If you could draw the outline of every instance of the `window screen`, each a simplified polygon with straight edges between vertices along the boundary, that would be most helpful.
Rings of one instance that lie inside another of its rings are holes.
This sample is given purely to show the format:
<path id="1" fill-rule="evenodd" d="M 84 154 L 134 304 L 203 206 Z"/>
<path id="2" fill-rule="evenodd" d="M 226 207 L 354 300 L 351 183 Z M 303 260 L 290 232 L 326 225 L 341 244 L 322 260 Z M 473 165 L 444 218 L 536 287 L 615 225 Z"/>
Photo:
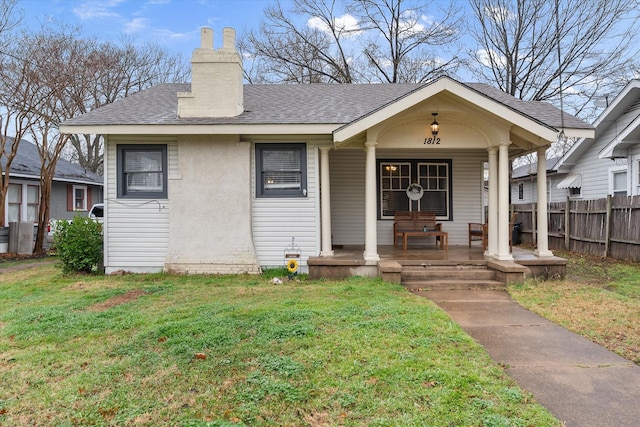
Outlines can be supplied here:
<path id="1" fill-rule="evenodd" d="M 118 180 L 118 197 L 145 198 L 167 198 L 167 152 L 166 145 L 148 145 L 136 146 L 118 145 Z"/>

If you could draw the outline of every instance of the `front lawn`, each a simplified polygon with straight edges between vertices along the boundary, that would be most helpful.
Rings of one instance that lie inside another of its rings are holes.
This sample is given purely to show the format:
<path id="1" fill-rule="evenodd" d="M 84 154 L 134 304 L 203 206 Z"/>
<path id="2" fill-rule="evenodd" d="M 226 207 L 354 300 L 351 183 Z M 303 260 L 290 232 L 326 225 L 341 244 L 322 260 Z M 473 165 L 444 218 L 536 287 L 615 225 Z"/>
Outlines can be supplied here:
<path id="1" fill-rule="evenodd" d="M 517 302 L 540 315 L 577 333 L 582 335 L 632 361 L 636 364 L 640 364 L 640 265 L 613 259 L 582 255 L 569 252 L 554 251 L 554 254 L 567 259 L 567 278 L 560 280 L 539 281 L 531 278 L 524 283 L 510 286 L 509 292 Z"/>
<path id="2" fill-rule="evenodd" d="M 63 276 L 55 265 L 44 265 L 32 269 L 0 274 L 0 426 L 56 425 L 309 426 L 555 426 L 561 424 L 514 384 L 475 342 L 432 303 L 397 286 L 370 279 L 356 278 L 343 281 L 302 281 L 273 285 L 263 276 L 206 276 L 128 275 L 120 277 Z"/>

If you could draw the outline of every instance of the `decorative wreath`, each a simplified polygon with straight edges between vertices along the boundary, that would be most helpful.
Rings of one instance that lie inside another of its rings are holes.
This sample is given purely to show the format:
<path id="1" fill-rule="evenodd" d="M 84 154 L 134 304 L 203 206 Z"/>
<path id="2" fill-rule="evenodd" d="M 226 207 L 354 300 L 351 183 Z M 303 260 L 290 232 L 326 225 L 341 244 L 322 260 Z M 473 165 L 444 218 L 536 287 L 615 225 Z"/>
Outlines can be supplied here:
<path id="1" fill-rule="evenodd" d="M 290 259 L 287 263 L 287 268 L 288 272 L 294 274 L 297 272 L 298 268 L 298 261 L 295 259 Z"/>
<path id="2" fill-rule="evenodd" d="M 424 193 L 423 187 L 416 183 L 412 183 L 407 187 L 406 191 L 407 197 L 411 200 L 418 200 L 422 198 Z"/>

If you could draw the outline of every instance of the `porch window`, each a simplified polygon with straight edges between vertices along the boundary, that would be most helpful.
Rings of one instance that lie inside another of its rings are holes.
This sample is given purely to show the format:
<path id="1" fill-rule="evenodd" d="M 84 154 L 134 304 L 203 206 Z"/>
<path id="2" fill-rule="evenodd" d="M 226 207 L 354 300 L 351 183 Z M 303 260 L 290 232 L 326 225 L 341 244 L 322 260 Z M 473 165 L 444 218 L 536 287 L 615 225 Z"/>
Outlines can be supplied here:
<path id="1" fill-rule="evenodd" d="M 438 219 L 443 220 L 452 220 L 451 207 L 452 200 L 451 189 L 451 160 L 378 160 L 379 202 L 379 219 L 392 219 L 396 211 L 428 211 L 435 212 Z M 406 191 L 409 185 L 415 183 L 419 184 L 423 190 L 423 196 L 417 200 L 411 200 Z"/>
<path id="2" fill-rule="evenodd" d="M 307 177 L 306 144 L 256 144 L 256 197 L 276 197 L 280 198 L 293 197 L 307 197 Z"/>
<path id="3" fill-rule="evenodd" d="M 167 145 L 118 145 L 117 149 L 118 157 L 117 167 L 118 185 L 118 197 L 125 198 L 137 198 L 150 199 L 167 197 Z"/>

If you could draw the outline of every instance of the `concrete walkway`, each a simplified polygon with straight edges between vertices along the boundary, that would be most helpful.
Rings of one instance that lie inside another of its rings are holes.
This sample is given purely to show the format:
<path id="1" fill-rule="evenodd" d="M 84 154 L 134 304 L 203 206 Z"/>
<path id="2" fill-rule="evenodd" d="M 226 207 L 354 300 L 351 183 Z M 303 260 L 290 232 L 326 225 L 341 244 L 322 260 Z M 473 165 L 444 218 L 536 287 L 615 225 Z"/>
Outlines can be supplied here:
<path id="1" fill-rule="evenodd" d="M 594 343 L 546 320 L 515 303 L 505 291 L 448 290 L 415 292 L 432 300 L 445 311 L 468 333 L 485 348 L 495 361 L 505 366 L 506 372 L 524 389 L 533 394 L 537 401 L 545 407 L 568 427 L 640 427 L 640 367 Z"/>

